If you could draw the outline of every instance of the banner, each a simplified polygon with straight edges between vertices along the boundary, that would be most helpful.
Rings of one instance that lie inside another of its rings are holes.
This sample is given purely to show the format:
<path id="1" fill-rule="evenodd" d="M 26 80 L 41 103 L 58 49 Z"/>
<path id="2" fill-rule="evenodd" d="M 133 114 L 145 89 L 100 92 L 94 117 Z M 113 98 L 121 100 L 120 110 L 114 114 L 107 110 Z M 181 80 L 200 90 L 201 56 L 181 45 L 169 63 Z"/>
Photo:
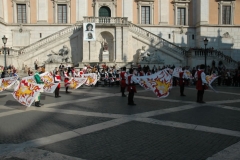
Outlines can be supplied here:
<path id="1" fill-rule="evenodd" d="M 188 79 L 194 79 L 191 72 L 188 70 L 184 70 L 185 73 Z"/>
<path id="2" fill-rule="evenodd" d="M 44 72 L 46 73 L 40 74 L 40 76 L 42 81 L 44 82 L 43 91 L 47 93 L 53 93 L 58 85 L 58 83 L 52 83 L 54 82 L 54 78 L 53 77 L 49 72 Z M 22 80 L 24 80 L 29 83 L 36 83 L 34 76 L 29 76 L 27 77 L 23 77 Z"/>
<path id="3" fill-rule="evenodd" d="M 172 87 L 172 77 L 170 73 L 169 74 L 167 69 L 164 70 L 158 71 L 157 73 L 147 76 L 133 76 L 133 81 L 137 83 L 146 89 L 152 90 L 157 96 L 159 98 L 164 98 L 168 96 L 169 94 L 169 92 Z"/>
<path id="4" fill-rule="evenodd" d="M 0 92 L 4 91 L 4 90 L 8 89 L 17 81 L 18 77 L 19 76 L 12 76 L 14 77 L 9 77 L 0 79 Z"/>
<path id="5" fill-rule="evenodd" d="M 87 78 L 83 78 L 73 77 L 75 78 L 71 78 L 69 81 L 69 87 L 72 89 L 76 89 L 80 87 L 81 86 L 86 82 Z"/>
<path id="6" fill-rule="evenodd" d="M 208 85 L 213 91 L 217 92 L 211 85 L 212 82 L 219 77 L 220 76 L 218 76 L 214 74 L 210 75 L 207 75 L 206 78 L 207 83 L 208 81 Z"/>
<path id="7" fill-rule="evenodd" d="M 42 89 L 43 85 L 34 83 L 30 83 L 26 80 L 22 80 L 20 83 L 18 80 L 19 85 L 15 88 L 13 93 L 12 94 L 15 99 L 20 103 L 28 107 L 30 107 L 33 102 L 34 101 L 36 96 L 38 96 L 39 93 Z"/>
<path id="8" fill-rule="evenodd" d="M 53 93 L 57 87 L 59 83 L 54 83 L 54 78 L 51 73 L 47 72 L 43 72 L 45 73 L 40 74 L 41 79 L 44 83 L 44 87 L 43 88 L 44 92 L 49 93 Z"/>
<path id="9" fill-rule="evenodd" d="M 90 73 L 88 74 L 82 74 L 82 78 L 86 78 L 87 79 L 85 83 L 85 85 L 90 86 L 91 85 L 95 85 L 97 82 L 97 74 L 95 73 Z"/>
<path id="10" fill-rule="evenodd" d="M 95 29 L 95 23 L 83 23 L 83 34 L 84 32 L 83 40 L 86 41 L 95 41 L 96 40 Z"/>
<path id="11" fill-rule="evenodd" d="M 180 78 L 179 77 L 179 72 L 182 72 L 182 68 L 178 67 L 175 67 L 173 71 L 173 72 L 172 76 Z"/>

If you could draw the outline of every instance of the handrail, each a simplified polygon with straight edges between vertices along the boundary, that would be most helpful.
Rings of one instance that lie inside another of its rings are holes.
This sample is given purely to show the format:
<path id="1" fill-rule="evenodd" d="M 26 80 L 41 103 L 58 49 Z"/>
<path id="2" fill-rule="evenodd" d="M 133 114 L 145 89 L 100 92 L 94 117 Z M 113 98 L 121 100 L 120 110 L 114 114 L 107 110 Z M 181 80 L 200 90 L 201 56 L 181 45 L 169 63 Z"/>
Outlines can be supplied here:
<path id="1" fill-rule="evenodd" d="M 238 62 L 231 58 L 231 57 L 224 54 L 220 51 L 212 49 L 192 49 L 190 50 L 194 52 L 194 56 L 199 56 L 199 57 L 203 56 L 201 57 L 205 56 L 205 52 L 207 57 L 208 55 L 209 57 L 214 56 L 219 58 L 220 59 L 224 60 L 226 62 L 230 63 L 234 63 L 234 65 L 238 65 Z"/>
<path id="2" fill-rule="evenodd" d="M 79 29 L 81 27 L 82 23 L 82 21 L 81 21 L 61 30 L 44 38 L 29 45 L 23 48 L 18 51 L 18 54 L 21 55 L 30 51 L 31 50 L 38 48 L 38 47 L 55 40 L 61 36 L 62 36 L 74 30 L 75 29 Z"/>
<path id="3" fill-rule="evenodd" d="M 137 32 L 137 33 L 149 38 L 151 40 L 155 41 L 155 43 L 160 43 L 158 42 L 162 43 L 163 47 L 165 47 L 165 46 L 172 50 L 176 51 L 178 54 L 180 50 L 182 52 L 180 53 L 184 56 L 186 56 L 186 52 L 187 52 L 186 50 L 168 41 L 162 38 L 157 35 L 150 32 L 145 29 L 134 24 L 130 22 L 127 22 L 131 25 L 129 27 L 133 32 Z M 133 29 L 134 28 L 136 29 Z"/>

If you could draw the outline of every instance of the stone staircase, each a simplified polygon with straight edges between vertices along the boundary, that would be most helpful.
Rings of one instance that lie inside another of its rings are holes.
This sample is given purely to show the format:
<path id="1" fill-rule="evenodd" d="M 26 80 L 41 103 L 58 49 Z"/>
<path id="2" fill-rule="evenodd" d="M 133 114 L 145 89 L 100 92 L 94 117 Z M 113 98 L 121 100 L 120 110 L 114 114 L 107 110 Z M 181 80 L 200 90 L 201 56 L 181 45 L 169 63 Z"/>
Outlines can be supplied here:
<path id="1" fill-rule="evenodd" d="M 159 49 L 172 56 L 178 59 L 183 61 L 186 57 L 186 50 L 180 47 L 179 47 L 172 43 L 150 32 L 130 22 L 128 22 L 129 24 L 129 30 L 142 38 L 143 38 L 149 42 L 149 44 L 157 49 Z"/>
<path id="2" fill-rule="evenodd" d="M 110 26 L 115 24 L 120 24 L 128 28 L 134 37 L 136 39 L 140 41 L 144 41 L 144 43 L 162 51 L 167 54 L 181 61 L 186 63 L 188 66 L 189 58 L 189 53 L 184 49 L 158 36 L 154 34 L 139 26 L 127 21 L 127 18 L 117 17 L 84 17 L 84 20 L 73 25 L 65 28 L 49 36 L 42 39 L 23 48 L 17 51 L 16 50 L 17 55 L 15 55 L 16 60 L 16 64 L 19 64 L 19 68 L 23 68 L 21 67 L 19 62 L 23 62 L 28 60 L 33 59 L 43 53 L 55 46 L 60 46 L 64 42 L 63 39 L 66 41 L 70 39 L 68 38 L 71 36 L 82 28 L 84 22 L 91 22 L 103 25 L 108 25 Z M 229 66 L 236 66 L 237 62 L 227 56 L 223 54 L 219 55 L 217 53 L 213 55 L 211 53 L 207 53 L 220 60 L 220 59 Z M 198 57 L 192 52 L 190 57 Z"/>
<path id="3" fill-rule="evenodd" d="M 65 28 L 55 33 L 40 40 L 25 47 L 19 50 L 19 57 L 23 57 L 24 56 L 28 53 L 33 52 L 46 45 L 50 43 L 52 43 L 57 40 L 63 37 L 69 36 L 69 35 L 73 34 L 73 32 L 80 29 L 81 27 L 82 29 L 82 24 L 83 22 L 81 21 L 77 23 L 76 23 L 71 26 Z"/>

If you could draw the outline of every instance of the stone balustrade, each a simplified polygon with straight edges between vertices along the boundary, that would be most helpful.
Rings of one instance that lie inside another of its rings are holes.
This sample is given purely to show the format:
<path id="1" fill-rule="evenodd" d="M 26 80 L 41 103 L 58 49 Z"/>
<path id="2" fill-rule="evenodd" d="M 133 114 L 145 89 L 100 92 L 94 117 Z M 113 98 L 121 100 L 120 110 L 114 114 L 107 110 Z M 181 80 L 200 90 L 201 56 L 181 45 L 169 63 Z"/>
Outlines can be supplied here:
<path id="1" fill-rule="evenodd" d="M 205 52 L 206 54 L 206 56 L 209 57 L 216 57 L 221 60 L 222 60 L 227 63 L 232 64 L 235 66 L 239 65 L 237 64 L 239 63 L 231 58 L 231 57 L 224 54 L 220 51 L 212 49 L 190 49 L 191 54 L 192 56 L 201 57 L 205 57 Z"/>
<path id="2" fill-rule="evenodd" d="M 69 27 L 63 29 L 53 34 L 42 39 L 41 40 L 29 45 L 30 46 L 27 46 L 23 48 L 18 51 L 18 55 L 21 55 L 27 53 L 44 45 L 57 39 L 58 38 L 76 30 L 82 27 L 82 22 L 78 22 L 80 23 L 77 23 Z"/>
<path id="3" fill-rule="evenodd" d="M 147 39 L 151 41 L 151 43 L 153 43 L 157 45 L 162 48 L 162 47 L 175 53 L 180 55 L 181 56 L 186 56 L 186 51 L 180 47 L 179 47 L 172 43 L 146 30 L 130 22 L 129 23 L 129 28 L 132 32 L 138 34 L 136 35 L 140 35 Z"/>
<path id="4" fill-rule="evenodd" d="M 128 22 L 128 18 L 126 17 L 82 17 L 84 18 L 83 22 L 88 23 L 96 23 L 111 24 L 126 24 L 127 26 Z"/>

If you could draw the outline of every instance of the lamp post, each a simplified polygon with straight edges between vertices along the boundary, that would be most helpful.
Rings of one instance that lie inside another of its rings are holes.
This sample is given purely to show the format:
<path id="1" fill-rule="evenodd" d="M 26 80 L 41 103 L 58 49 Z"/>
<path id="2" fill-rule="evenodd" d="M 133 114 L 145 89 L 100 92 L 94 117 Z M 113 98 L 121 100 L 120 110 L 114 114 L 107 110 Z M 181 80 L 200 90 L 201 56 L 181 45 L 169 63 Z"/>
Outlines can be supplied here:
<path id="1" fill-rule="evenodd" d="M 206 60 L 206 54 L 207 56 L 206 51 L 206 47 L 208 43 L 208 39 L 206 38 L 204 39 L 205 51 L 205 71 L 207 69 Z"/>
<path id="2" fill-rule="evenodd" d="M 4 44 L 4 59 L 5 63 L 4 72 L 4 78 L 6 75 L 7 68 L 6 59 L 6 45 L 8 37 L 7 39 L 4 34 L 4 38 L 3 36 L 2 40 Z"/>

